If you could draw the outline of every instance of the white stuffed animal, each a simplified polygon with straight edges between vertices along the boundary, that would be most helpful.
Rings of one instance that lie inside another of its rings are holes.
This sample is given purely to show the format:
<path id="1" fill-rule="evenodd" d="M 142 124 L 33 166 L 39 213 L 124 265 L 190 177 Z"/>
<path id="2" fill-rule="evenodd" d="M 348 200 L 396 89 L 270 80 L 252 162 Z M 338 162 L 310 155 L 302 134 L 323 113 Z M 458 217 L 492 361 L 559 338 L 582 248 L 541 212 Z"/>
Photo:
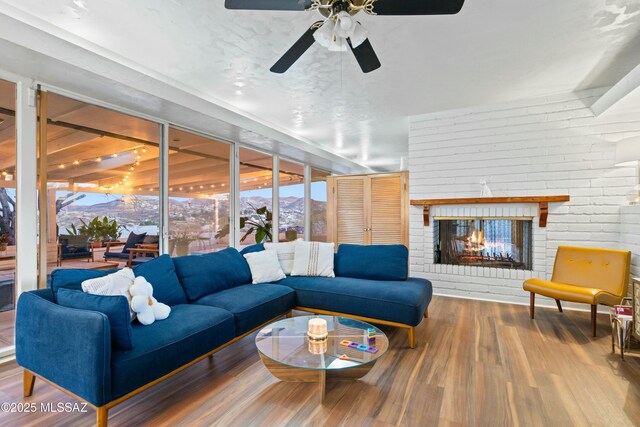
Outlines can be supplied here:
<path id="1" fill-rule="evenodd" d="M 131 309 L 137 313 L 137 319 L 144 325 L 150 325 L 156 320 L 162 320 L 167 318 L 171 312 L 171 308 L 167 304 L 160 303 L 152 296 L 153 292 L 153 287 L 144 277 L 140 276 L 135 278 L 133 285 L 129 288 L 129 292 L 132 296 L 131 301 Z"/>

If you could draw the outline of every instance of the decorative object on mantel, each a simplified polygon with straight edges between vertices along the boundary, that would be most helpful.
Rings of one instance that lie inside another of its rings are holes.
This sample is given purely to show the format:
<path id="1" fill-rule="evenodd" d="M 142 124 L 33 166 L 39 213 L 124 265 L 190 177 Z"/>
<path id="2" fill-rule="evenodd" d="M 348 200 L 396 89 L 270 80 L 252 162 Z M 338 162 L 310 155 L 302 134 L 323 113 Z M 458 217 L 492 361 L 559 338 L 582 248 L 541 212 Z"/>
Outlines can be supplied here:
<path id="1" fill-rule="evenodd" d="M 531 196 L 509 197 L 492 197 L 470 198 L 433 199 L 411 200 L 410 204 L 416 206 L 423 206 L 423 216 L 424 226 L 429 226 L 429 211 L 431 205 L 445 205 L 468 204 L 485 204 L 508 203 L 538 203 L 539 207 L 539 227 L 546 227 L 548 212 L 548 203 L 555 202 L 563 202 L 570 201 L 570 195 L 558 195 L 556 196 Z"/>
<path id="2" fill-rule="evenodd" d="M 491 190 L 487 184 L 486 180 L 482 180 L 481 179 L 480 184 L 482 187 L 481 193 L 481 197 L 492 197 L 493 195 Z"/>
<path id="3" fill-rule="evenodd" d="M 615 159 L 614 164 L 619 167 L 623 167 L 636 166 L 636 185 L 627 194 L 627 198 L 630 205 L 636 205 L 640 204 L 640 136 L 636 136 L 634 137 L 626 138 L 621 140 L 616 143 Z"/>

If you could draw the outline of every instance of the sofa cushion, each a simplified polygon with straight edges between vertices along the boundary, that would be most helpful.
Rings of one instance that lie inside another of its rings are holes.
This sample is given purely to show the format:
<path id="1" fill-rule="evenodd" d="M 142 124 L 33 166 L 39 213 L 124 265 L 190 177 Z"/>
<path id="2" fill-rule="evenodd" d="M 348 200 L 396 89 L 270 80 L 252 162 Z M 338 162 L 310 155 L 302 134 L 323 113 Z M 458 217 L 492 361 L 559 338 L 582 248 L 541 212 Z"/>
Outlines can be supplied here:
<path id="1" fill-rule="evenodd" d="M 365 245 L 342 244 L 338 248 L 337 255 L 335 259 L 335 272 L 336 276 L 376 280 L 406 280 L 408 276 L 408 249 L 403 245 Z"/>
<path id="2" fill-rule="evenodd" d="M 173 260 L 170 256 L 165 254 L 135 267 L 133 270 L 135 277 L 142 276 L 153 286 L 153 296 L 160 302 L 170 306 L 187 303 L 186 295 L 177 276 Z"/>
<path id="3" fill-rule="evenodd" d="M 296 291 L 296 305 L 302 307 L 323 309 L 340 313 L 356 315 L 416 326 L 420 323 L 432 297 L 432 284 L 426 279 L 410 278 L 404 281 L 381 281 L 339 277 L 335 278 L 292 276 L 278 282 L 278 284 L 288 286 Z"/>
<path id="4" fill-rule="evenodd" d="M 60 246 L 60 258 L 64 260 L 66 259 L 83 258 L 91 257 L 92 254 L 90 250 L 89 237 L 85 235 L 61 235 L 58 239 Z"/>
<path id="5" fill-rule="evenodd" d="M 253 284 L 268 283 L 284 279 L 286 276 L 282 270 L 278 258 L 276 251 L 262 251 L 260 252 L 253 252 L 243 255 L 249 265 L 251 272 Z"/>
<path id="6" fill-rule="evenodd" d="M 122 253 L 126 253 L 128 256 L 129 252 L 129 249 L 134 248 L 139 244 L 142 244 L 147 234 L 146 232 L 139 234 L 137 234 L 133 232 L 131 232 L 128 237 L 122 250 Z"/>
<path id="7" fill-rule="evenodd" d="M 293 308 L 295 300 L 295 293 L 290 287 L 273 284 L 253 284 L 239 286 L 218 292 L 201 298 L 193 303 L 223 308 L 234 314 L 236 334 L 241 335 L 277 316 L 282 314 Z"/>
<path id="8" fill-rule="evenodd" d="M 277 252 L 279 261 L 281 265 L 283 271 L 286 275 L 290 275 L 292 271 L 293 267 L 294 259 L 295 255 L 296 241 L 292 241 L 288 242 L 278 242 L 276 243 L 268 242 L 264 244 L 265 250 L 273 250 Z"/>
<path id="9" fill-rule="evenodd" d="M 218 308 L 199 305 L 182 304 L 173 306 L 171 314 L 167 319 L 145 326 L 136 322 L 132 326 L 132 350 L 117 350 L 112 353 L 112 400 L 119 397 L 167 374 L 216 348 L 234 338 L 235 334 L 233 316 L 230 312 Z"/>
<path id="10" fill-rule="evenodd" d="M 181 284 L 185 291 L 189 301 L 194 301 L 210 294 L 241 285 L 251 283 L 252 279 L 250 270 L 246 261 L 235 248 L 227 248 L 221 251 L 202 255 L 195 255 L 173 258 L 176 272 Z"/>
<path id="11" fill-rule="evenodd" d="M 132 336 L 131 319 L 129 307 L 129 302 L 125 296 L 112 296 L 94 295 L 79 291 L 62 288 L 57 294 L 58 304 L 65 307 L 95 311 L 103 313 L 108 317 L 110 328 L 113 348 L 125 350 L 132 350 Z"/>
<path id="12" fill-rule="evenodd" d="M 54 298 L 58 290 L 62 288 L 77 290 L 82 291 L 81 283 L 86 280 L 108 275 L 118 271 L 118 269 L 100 270 L 74 269 L 57 269 L 52 272 L 49 284 L 54 294 Z"/>
<path id="13" fill-rule="evenodd" d="M 314 276 L 335 277 L 334 268 L 334 243 L 310 242 L 299 240 L 296 242 L 293 266 L 290 276 Z"/>

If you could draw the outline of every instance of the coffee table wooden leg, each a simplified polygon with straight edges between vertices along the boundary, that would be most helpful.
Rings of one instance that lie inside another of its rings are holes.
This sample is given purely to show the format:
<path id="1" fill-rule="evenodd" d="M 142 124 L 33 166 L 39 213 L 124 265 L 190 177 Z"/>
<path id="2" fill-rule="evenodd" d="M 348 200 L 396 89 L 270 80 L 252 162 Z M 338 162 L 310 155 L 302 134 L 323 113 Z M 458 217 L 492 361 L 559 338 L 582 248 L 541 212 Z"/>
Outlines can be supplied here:
<path id="1" fill-rule="evenodd" d="M 324 403 L 326 391 L 326 371 L 324 370 L 319 370 L 319 382 L 320 402 Z"/>

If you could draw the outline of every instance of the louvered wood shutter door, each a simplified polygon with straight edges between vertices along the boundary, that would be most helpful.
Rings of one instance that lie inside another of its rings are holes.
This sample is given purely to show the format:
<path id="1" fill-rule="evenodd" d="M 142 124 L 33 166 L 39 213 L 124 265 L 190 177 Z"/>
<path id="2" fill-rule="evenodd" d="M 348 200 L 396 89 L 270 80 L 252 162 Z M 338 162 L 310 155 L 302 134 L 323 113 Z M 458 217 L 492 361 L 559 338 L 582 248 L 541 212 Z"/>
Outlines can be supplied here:
<path id="1" fill-rule="evenodd" d="M 403 228 L 403 184 L 400 176 L 388 176 L 384 177 L 370 177 L 371 199 L 370 210 L 371 226 L 371 244 L 393 244 L 404 243 Z"/>
<path id="2" fill-rule="evenodd" d="M 336 204 L 335 208 L 336 214 L 336 233 L 335 240 L 337 244 L 344 243 L 361 244 L 365 244 L 365 227 L 366 222 L 365 213 L 365 178 L 360 177 L 356 178 L 340 178 L 336 179 Z"/>

